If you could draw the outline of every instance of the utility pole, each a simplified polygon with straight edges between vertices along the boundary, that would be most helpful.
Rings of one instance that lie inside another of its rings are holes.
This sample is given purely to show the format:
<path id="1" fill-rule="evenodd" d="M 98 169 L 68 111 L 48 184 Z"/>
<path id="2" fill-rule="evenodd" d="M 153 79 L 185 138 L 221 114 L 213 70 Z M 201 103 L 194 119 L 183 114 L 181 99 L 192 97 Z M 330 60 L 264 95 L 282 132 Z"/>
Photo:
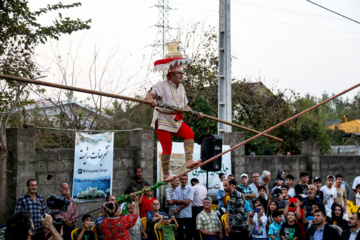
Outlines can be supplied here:
<path id="1" fill-rule="evenodd" d="M 219 70 L 218 93 L 218 118 L 225 120 L 232 123 L 232 111 L 231 72 L 231 48 L 230 13 L 230 0 L 219 0 Z M 232 127 L 228 125 L 222 123 L 218 123 L 218 134 L 222 134 L 226 132 L 232 132 Z"/>

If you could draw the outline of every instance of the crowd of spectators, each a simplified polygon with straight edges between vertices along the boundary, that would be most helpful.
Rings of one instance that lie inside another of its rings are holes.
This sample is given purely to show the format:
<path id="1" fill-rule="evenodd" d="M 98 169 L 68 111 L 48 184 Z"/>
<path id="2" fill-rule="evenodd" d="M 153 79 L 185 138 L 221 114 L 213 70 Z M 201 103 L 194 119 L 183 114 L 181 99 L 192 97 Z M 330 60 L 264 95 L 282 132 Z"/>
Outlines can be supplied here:
<path id="1" fill-rule="evenodd" d="M 158 234 L 162 234 L 163 239 L 210 240 L 230 239 L 317 240 L 327 239 L 360 240 L 360 210 L 349 212 L 348 200 L 352 199 L 341 174 L 328 175 L 323 186 L 321 178 L 316 177 L 311 181 L 309 173 L 302 172 L 298 175 L 300 180 L 296 185 L 294 175 L 288 174 L 283 170 L 279 170 L 275 180 L 271 181 L 271 173 L 267 171 L 252 173 L 250 185 L 248 174 L 244 173 L 240 175 L 240 182 L 236 183 L 235 176 L 231 174 L 227 176 L 223 173 L 219 173 L 219 189 L 213 198 L 208 196 L 207 189 L 195 178 L 189 180 L 187 175 L 183 175 L 171 181 L 163 199 L 164 209 L 161 209 L 161 200 L 155 198 L 149 188 L 150 184 L 142 178 L 142 168 L 136 168 L 126 193 L 131 193 L 133 203 L 118 205 L 115 196 L 107 196 L 106 201 L 102 206 L 100 215 L 95 220 L 88 214 L 81 216 L 81 225 L 73 234 L 74 239 L 80 240 L 105 239 L 139 240 L 143 239 L 156 240 Z M 14 215 L 8 219 L 5 239 L 70 239 L 79 215 L 75 201 L 70 196 L 70 189 L 68 183 L 61 183 L 59 191 L 64 198 L 71 202 L 67 210 L 55 216 L 61 219 L 61 223 L 54 226 L 52 217 L 48 215 L 44 198 L 37 191 L 37 180 L 29 179 L 26 184 L 28 192 L 21 197 L 17 201 Z M 352 189 L 355 193 L 354 202 L 360 206 L 360 177 L 356 177 L 353 183 Z M 132 193 L 145 189 L 143 196 L 137 196 Z"/>

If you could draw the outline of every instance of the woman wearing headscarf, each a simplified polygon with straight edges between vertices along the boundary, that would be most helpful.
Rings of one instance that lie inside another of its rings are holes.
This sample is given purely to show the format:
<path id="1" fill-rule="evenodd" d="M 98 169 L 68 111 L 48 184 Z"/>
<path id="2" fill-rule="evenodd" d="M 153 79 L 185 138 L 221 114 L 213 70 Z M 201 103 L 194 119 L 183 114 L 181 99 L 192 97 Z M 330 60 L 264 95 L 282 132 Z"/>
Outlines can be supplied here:
<path id="1" fill-rule="evenodd" d="M 287 184 L 286 183 L 286 175 L 285 171 L 281 169 L 281 170 L 278 171 L 276 179 L 275 178 L 273 186 L 274 188 L 277 184 L 278 180 L 282 180 L 283 181 L 283 185 Z"/>
<path id="2" fill-rule="evenodd" d="M 332 204 L 331 211 L 332 209 L 331 216 L 331 220 L 329 224 L 337 225 L 338 226 L 343 230 L 345 230 L 349 228 L 348 225 L 348 221 L 344 219 L 344 211 L 342 207 L 339 203 L 336 202 Z"/>

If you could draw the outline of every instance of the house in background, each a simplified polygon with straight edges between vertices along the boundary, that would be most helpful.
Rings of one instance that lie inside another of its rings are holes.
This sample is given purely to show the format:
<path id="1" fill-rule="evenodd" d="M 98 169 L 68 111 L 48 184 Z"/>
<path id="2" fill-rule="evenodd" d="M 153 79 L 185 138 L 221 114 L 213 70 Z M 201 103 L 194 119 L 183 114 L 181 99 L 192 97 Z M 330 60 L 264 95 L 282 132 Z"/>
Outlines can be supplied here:
<path id="1" fill-rule="evenodd" d="M 25 120 L 26 118 L 24 125 L 31 125 L 38 126 L 40 121 L 42 125 L 65 128 L 69 127 L 73 129 L 86 129 L 93 128 L 103 117 L 108 118 L 108 116 L 105 116 L 95 109 L 88 106 L 78 101 L 74 100 L 68 100 L 52 101 L 51 99 L 41 100 L 23 107 L 23 113 Z"/>
<path id="2" fill-rule="evenodd" d="M 343 136 L 344 138 L 349 137 L 359 138 L 360 136 L 360 119 L 357 119 L 349 121 L 348 120 L 347 116 L 345 114 L 344 118 L 344 122 L 336 123 L 326 127 L 329 129 L 335 130 L 336 129 L 344 131 L 346 134 Z M 355 145 L 335 145 L 331 146 L 332 151 L 331 154 L 336 155 L 360 155 L 360 147 L 357 140 L 356 142 L 355 140 Z"/>

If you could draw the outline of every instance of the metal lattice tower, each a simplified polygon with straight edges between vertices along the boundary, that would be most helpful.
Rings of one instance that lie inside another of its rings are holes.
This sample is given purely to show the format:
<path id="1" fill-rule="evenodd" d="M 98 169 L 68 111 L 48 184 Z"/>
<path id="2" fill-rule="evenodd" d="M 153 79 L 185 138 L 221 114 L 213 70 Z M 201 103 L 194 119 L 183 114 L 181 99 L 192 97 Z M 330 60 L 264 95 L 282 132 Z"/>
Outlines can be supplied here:
<path id="1" fill-rule="evenodd" d="M 161 58 L 165 58 L 165 43 L 170 41 L 170 30 L 171 28 L 169 24 L 169 11 L 173 9 L 171 8 L 168 0 L 158 0 L 158 3 L 154 6 L 158 8 L 158 23 L 155 25 L 158 29 L 155 40 L 154 47 L 156 50 L 156 55 Z"/>

